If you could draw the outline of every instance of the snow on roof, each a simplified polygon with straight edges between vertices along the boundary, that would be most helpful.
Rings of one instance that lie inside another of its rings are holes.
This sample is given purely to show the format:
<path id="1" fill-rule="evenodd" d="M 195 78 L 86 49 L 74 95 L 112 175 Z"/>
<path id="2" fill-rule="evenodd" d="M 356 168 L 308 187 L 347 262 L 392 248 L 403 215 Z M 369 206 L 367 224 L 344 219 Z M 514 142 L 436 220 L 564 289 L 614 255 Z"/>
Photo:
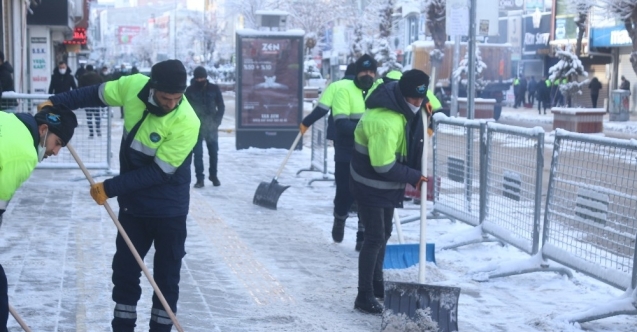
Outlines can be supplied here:
<path id="1" fill-rule="evenodd" d="M 301 37 L 305 35 L 305 31 L 300 29 L 293 29 L 282 31 L 266 31 L 251 29 L 237 29 L 237 35 L 244 36 L 301 36 Z"/>

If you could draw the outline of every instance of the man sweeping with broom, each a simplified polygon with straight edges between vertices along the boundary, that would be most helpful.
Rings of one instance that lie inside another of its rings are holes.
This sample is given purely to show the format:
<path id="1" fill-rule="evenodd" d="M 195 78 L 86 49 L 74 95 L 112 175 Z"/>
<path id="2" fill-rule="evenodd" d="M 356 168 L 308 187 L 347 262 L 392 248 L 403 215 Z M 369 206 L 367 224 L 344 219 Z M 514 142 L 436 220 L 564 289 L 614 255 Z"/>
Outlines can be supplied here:
<path id="1" fill-rule="evenodd" d="M 77 126 L 77 118 L 72 111 L 62 108 L 46 107 L 34 116 L 28 113 L 7 113 L 0 111 L 0 225 L 4 214 L 10 200 L 22 183 L 28 179 L 34 170 L 38 162 L 52 155 L 57 155 L 60 149 L 67 144 L 72 137 Z M 7 279 L 4 270 L 0 264 L 0 332 L 7 331 L 7 323 L 9 311 Z"/>
<path id="2" fill-rule="evenodd" d="M 124 76 L 117 80 L 83 88 L 50 97 L 48 104 L 64 105 L 71 109 L 90 107 L 123 106 L 126 111 L 124 115 L 124 132 L 120 149 L 120 175 L 91 186 L 90 194 L 97 203 L 103 205 L 109 197 L 117 197 L 120 209 L 118 219 L 142 259 L 154 243 L 154 279 L 172 311 L 176 313 L 179 290 L 181 262 L 185 254 L 186 220 L 189 209 L 189 196 L 191 177 L 191 153 L 198 137 L 200 122 L 191 106 L 183 97 L 187 79 L 186 69 L 179 60 L 166 60 L 152 66 L 150 78 L 141 74 Z M 112 297 L 116 304 L 111 325 L 114 332 L 134 332 L 136 324 L 136 306 L 141 295 L 140 278 L 141 270 L 122 236 L 118 233 L 112 266 L 113 270 L 112 280 L 114 285 Z M 172 327 L 172 321 L 155 293 L 149 326 L 151 332 L 169 332 Z"/>
<path id="3" fill-rule="evenodd" d="M 350 189 L 359 206 L 357 210 L 365 228 L 364 242 L 359 257 L 358 294 L 355 301 L 355 308 L 366 313 L 381 314 L 384 308 L 376 298 L 384 298 L 383 262 L 386 244 L 391 235 L 394 208 L 401 207 L 406 183 L 413 184 L 417 189 L 428 179 L 413 165 L 408 165 L 406 160 L 417 159 L 407 155 L 410 147 L 417 144 L 423 133 L 416 132 L 420 118 L 418 114 L 422 106 L 431 108 L 426 97 L 430 77 L 423 72 L 415 69 L 404 73 L 399 81 L 386 83 L 378 86 L 366 100 L 367 110 L 360 120 L 355 131 L 355 147 L 351 162 L 350 179 Z"/>

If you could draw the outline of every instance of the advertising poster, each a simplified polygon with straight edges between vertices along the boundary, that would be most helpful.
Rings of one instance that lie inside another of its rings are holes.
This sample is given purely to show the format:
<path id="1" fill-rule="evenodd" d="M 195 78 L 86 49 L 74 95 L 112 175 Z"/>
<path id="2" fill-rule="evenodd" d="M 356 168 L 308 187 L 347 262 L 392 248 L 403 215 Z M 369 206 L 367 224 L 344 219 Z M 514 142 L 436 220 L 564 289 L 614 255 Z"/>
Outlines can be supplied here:
<path id="1" fill-rule="evenodd" d="M 49 54 L 47 50 L 49 49 L 48 42 L 48 38 L 44 36 L 30 36 L 30 66 L 31 64 L 30 73 L 30 89 L 32 93 L 45 94 L 47 93 L 50 82 L 50 73 L 48 67 L 48 60 Z"/>
<path id="2" fill-rule="evenodd" d="M 242 98 L 240 126 L 245 127 L 297 127 L 300 122 L 299 116 L 300 94 L 301 84 L 300 79 L 303 66 L 299 61 L 299 44 L 302 39 L 279 38 L 242 38 L 240 47 L 243 61 L 240 65 Z"/>
<path id="3" fill-rule="evenodd" d="M 134 38 L 141 34 L 141 30 L 142 32 L 142 27 L 138 26 L 118 26 L 117 34 L 118 40 L 118 44 L 121 45 L 128 45 L 132 43 Z"/>

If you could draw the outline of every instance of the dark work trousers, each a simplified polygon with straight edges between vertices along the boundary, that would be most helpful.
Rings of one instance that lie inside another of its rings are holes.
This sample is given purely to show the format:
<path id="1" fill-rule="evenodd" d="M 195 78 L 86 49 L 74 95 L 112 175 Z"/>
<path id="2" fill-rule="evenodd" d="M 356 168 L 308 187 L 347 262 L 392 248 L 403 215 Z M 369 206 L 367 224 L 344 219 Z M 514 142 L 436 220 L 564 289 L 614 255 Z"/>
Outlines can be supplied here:
<path id="1" fill-rule="evenodd" d="M 334 174 L 336 187 L 336 192 L 334 200 L 334 217 L 345 220 L 348 216 L 349 212 L 354 200 L 349 188 L 350 166 L 350 162 L 335 162 L 335 170 Z"/>
<path id="2" fill-rule="evenodd" d="M 392 222 L 394 208 L 385 208 L 365 206 L 359 202 L 359 206 L 358 215 L 364 224 L 365 230 L 365 239 L 359 257 L 359 278 L 358 283 L 359 293 L 373 292 L 373 281 L 378 281 L 383 280 L 383 270 L 382 270 L 385 253 L 386 244 L 391 235 L 393 225 Z"/>
<path id="3" fill-rule="evenodd" d="M 0 264 L 0 332 L 4 332 L 8 331 L 7 329 L 7 325 L 9 313 L 8 292 L 8 284 L 6 275 L 2 266 Z"/>
<path id="4" fill-rule="evenodd" d="M 205 139 L 200 137 L 197 142 L 193 149 L 194 155 L 194 162 L 196 177 L 197 180 L 205 180 L 203 157 L 203 141 L 206 141 L 208 151 L 209 159 L 209 174 L 212 178 L 217 176 L 218 152 L 218 141 L 209 139 Z"/>
<path id="5" fill-rule="evenodd" d="M 597 94 L 591 94 L 592 107 L 595 108 L 597 108 L 597 104 L 599 95 Z"/>
<path id="6" fill-rule="evenodd" d="M 143 260 L 154 242 L 155 254 L 153 264 L 153 275 L 156 283 L 163 294 L 172 311 L 176 313 L 179 289 L 181 261 L 185 254 L 186 224 L 186 216 L 163 218 L 148 218 L 136 217 L 120 213 L 118 219 Z M 141 270 L 133 255 L 120 234 L 118 233 L 116 241 L 116 252 L 113 259 L 113 274 L 112 279 L 114 286 L 111 298 L 116 302 L 112 324 L 113 332 L 134 332 L 136 324 L 136 306 L 141 294 L 140 280 Z M 150 326 L 150 332 L 169 332 L 172 327 L 172 322 L 157 296 L 153 293 Z"/>
<path id="7" fill-rule="evenodd" d="M 90 136 L 93 136 L 94 134 L 93 119 L 95 119 L 95 130 L 99 136 L 100 134 L 101 136 L 101 120 L 100 109 L 98 108 L 86 108 L 85 110 L 87 118 L 87 122 L 89 130 Z"/>

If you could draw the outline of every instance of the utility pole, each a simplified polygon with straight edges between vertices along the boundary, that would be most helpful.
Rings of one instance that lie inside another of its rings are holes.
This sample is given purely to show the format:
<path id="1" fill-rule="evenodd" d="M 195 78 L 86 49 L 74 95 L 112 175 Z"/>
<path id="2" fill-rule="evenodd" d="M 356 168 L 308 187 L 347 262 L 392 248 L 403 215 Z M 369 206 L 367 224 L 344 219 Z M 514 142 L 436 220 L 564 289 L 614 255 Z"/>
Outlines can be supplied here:
<path id="1" fill-rule="evenodd" d="M 470 0 L 470 10 L 469 14 L 470 22 L 468 41 L 469 62 L 468 67 L 467 98 L 467 119 L 473 119 L 475 112 L 474 100 L 475 96 L 476 64 L 476 12 L 477 0 Z"/>

